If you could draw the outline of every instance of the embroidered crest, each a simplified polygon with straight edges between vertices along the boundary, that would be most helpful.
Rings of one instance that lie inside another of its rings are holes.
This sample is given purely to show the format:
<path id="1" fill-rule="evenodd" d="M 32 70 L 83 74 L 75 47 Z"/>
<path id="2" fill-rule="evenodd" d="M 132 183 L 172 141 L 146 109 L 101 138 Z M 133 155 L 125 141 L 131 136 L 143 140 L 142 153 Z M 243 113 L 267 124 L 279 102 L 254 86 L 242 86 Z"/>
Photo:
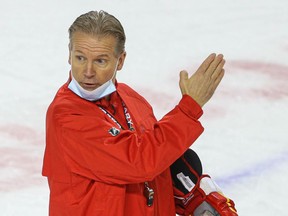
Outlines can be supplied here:
<path id="1" fill-rule="evenodd" d="M 117 136 L 120 132 L 120 130 L 114 127 L 113 127 L 109 130 L 107 131 L 113 136 Z"/>

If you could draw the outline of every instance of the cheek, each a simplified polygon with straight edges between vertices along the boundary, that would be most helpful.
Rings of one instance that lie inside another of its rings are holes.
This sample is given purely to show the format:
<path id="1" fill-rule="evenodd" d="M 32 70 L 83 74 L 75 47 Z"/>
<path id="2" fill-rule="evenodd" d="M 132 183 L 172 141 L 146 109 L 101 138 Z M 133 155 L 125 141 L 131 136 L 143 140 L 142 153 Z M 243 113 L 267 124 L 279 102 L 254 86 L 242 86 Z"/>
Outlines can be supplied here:
<path id="1" fill-rule="evenodd" d="M 73 76 L 75 80 L 79 82 L 81 77 L 81 69 L 80 71 L 79 67 L 74 67 L 76 66 L 71 65 L 71 71 Z"/>
<path id="2" fill-rule="evenodd" d="M 111 68 L 110 70 L 103 72 L 101 78 L 103 82 L 103 83 L 113 78 L 114 72 L 113 68 L 112 70 Z"/>
<path id="3" fill-rule="evenodd" d="M 94 72 L 97 74 L 95 74 L 99 81 L 100 81 L 100 80 L 105 82 L 112 78 L 112 77 L 114 73 L 114 68 L 110 65 L 106 67 L 102 67 L 98 66 L 94 67 Z"/>

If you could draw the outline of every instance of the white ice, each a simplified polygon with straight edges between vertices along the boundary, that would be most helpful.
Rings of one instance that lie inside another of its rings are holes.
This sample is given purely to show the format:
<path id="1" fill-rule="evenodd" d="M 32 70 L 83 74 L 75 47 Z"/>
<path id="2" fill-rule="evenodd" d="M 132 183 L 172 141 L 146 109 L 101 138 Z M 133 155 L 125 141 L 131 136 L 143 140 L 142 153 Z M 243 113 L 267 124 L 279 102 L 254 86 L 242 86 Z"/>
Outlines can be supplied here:
<path id="1" fill-rule="evenodd" d="M 0 9 L 0 133 L 0 216 L 40 216 L 48 215 L 48 202 L 49 192 L 46 179 L 41 176 L 42 158 L 45 145 L 45 112 L 56 91 L 68 79 L 68 35 L 67 30 L 77 16 L 91 10 L 105 10 L 116 16 L 122 22 L 127 34 L 127 56 L 124 69 L 118 73 L 118 81 L 127 83 L 140 92 L 152 104 L 158 119 L 176 105 L 181 96 L 178 86 L 178 73 L 184 68 L 192 74 L 207 55 L 213 52 L 224 54 L 226 61 L 226 75 L 211 101 L 204 106 L 204 114 L 201 120 L 206 132 L 191 146 L 201 157 L 205 172 L 211 175 L 227 195 L 234 200 L 240 215 L 259 215 L 263 216 L 280 215 L 287 215 L 288 171 L 288 111 L 288 0 L 205 0 L 201 1 L 191 0 L 174 1 L 170 0 L 112 0 L 108 1 L 90 0 L 81 1 L 71 0 L 51 0 L 47 1 L 35 0 L 1 0 Z"/>

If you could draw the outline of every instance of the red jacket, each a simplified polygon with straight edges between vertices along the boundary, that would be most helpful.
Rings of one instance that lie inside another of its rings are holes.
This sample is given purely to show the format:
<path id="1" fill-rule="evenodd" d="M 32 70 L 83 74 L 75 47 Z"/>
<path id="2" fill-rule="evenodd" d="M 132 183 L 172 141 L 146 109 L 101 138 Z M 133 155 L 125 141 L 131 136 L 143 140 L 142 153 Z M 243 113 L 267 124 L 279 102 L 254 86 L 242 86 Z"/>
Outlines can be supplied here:
<path id="1" fill-rule="evenodd" d="M 204 131 L 198 119 L 202 114 L 202 108 L 189 96 L 183 96 L 179 104 L 159 121 L 155 119 L 152 109 L 146 100 L 125 84 L 117 84 L 117 93 L 125 103 L 132 118 L 135 130 L 122 129 L 118 135 L 112 136 L 108 131 L 113 127 L 118 128 L 116 124 L 94 103 L 81 98 L 68 89 L 68 83 L 60 88 L 48 109 L 46 123 L 46 145 L 43 168 L 43 175 L 48 177 L 50 193 L 49 216 L 56 216 L 153 216 L 175 216 L 175 207 L 169 167 L 199 136 Z M 147 207 L 144 192 L 144 184 L 146 180 L 155 193 L 155 200 L 151 207 Z"/>

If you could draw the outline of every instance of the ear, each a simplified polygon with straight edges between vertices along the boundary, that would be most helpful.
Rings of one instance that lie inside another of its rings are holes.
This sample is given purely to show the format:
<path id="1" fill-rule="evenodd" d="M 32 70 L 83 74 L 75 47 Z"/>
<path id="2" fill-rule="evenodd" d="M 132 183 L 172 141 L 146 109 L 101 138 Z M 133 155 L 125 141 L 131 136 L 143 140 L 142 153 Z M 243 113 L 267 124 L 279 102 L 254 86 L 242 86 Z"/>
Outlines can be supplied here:
<path id="1" fill-rule="evenodd" d="M 123 51 L 120 55 L 118 62 L 117 69 L 117 71 L 122 69 L 122 67 L 123 67 L 126 56 L 126 51 Z"/>
<path id="2" fill-rule="evenodd" d="M 69 54 L 68 62 L 71 66 L 71 48 L 70 43 L 68 44 Z"/>

